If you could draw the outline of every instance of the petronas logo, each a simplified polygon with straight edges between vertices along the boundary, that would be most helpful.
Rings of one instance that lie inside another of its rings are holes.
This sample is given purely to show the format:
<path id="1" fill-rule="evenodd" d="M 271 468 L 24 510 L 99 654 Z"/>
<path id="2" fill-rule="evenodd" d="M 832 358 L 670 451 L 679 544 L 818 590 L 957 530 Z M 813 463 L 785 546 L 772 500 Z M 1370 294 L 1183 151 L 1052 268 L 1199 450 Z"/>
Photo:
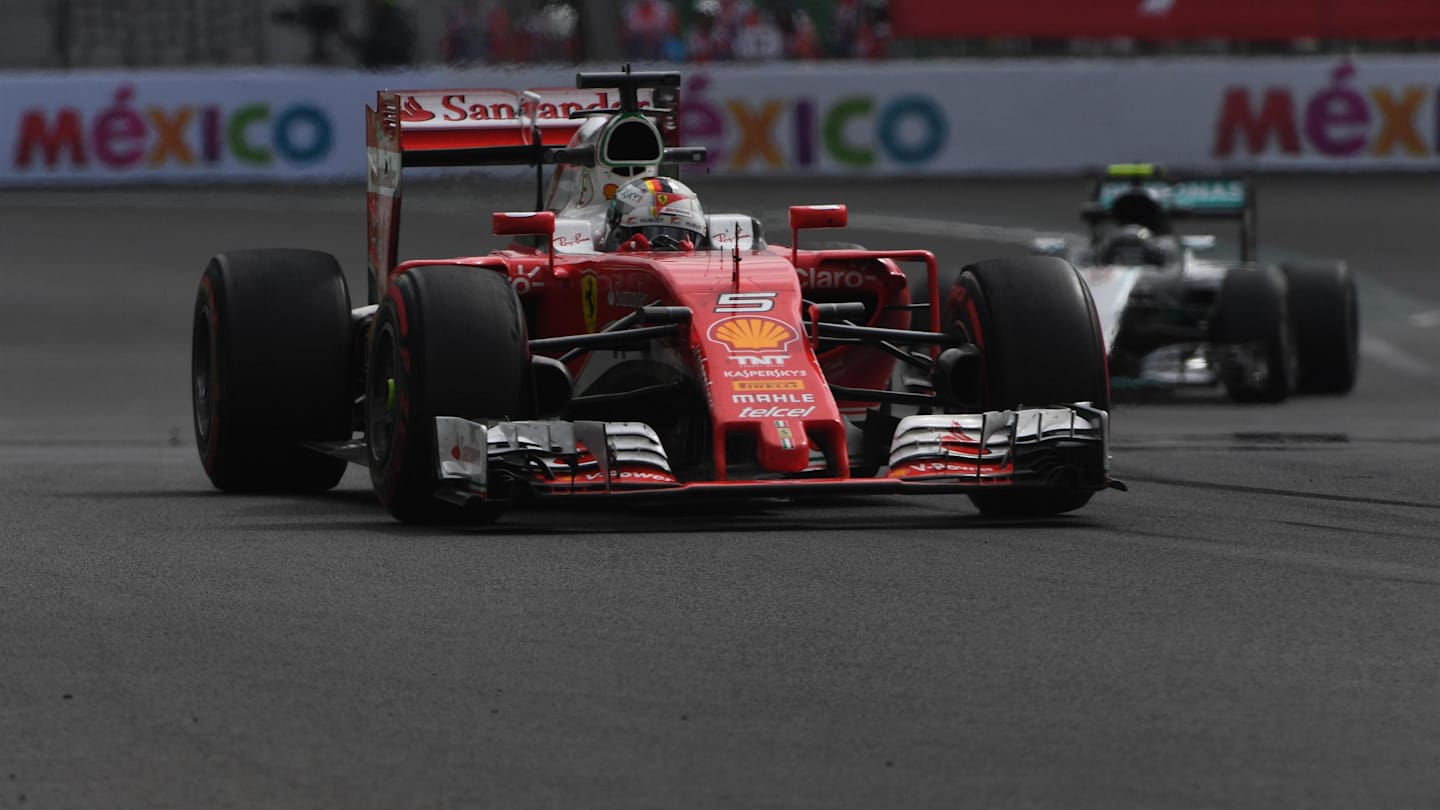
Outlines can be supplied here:
<path id="1" fill-rule="evenodd" d="M 780 352 L 799 337 L 794 329 L 780 321 L 768 318 L 753 317 L 727 319 L 716 323 L 711 329 L 711 338 L 724 344 L 733 352 L 740 353 Z"/>

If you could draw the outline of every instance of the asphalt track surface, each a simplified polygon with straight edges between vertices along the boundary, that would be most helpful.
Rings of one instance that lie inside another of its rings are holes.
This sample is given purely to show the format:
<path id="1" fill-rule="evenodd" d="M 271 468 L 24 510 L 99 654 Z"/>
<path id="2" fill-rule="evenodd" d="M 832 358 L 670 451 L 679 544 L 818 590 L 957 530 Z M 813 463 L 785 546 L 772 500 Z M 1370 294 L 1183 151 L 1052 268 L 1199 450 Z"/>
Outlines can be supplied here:
<path id="1" fill-rule="evenodd" d="M 1276 808 L 1440 806 L 1440 271 L 1436 264 L 1438 181 L 1420 176 L 1262 179 L 1262 242 L 1269 255 L 1345 257 L 1360 274 L 1365 354 L 1355 394 L 1241 408 L 1204 396 L 1118 405 L 1114 415 L 1114 471 L 1132 491 L 1104 493 L 1077 515 L 1037 524 L 981 522 L 963 497 L 747 502 L 656 511 L 558 509 L 515 513 L 487 532 L 433 531 L 397 525 L 373 503 L 363 469 L 325 498 L 231 497 L 211 490 L 195 455 L 187 391 L 190 308 L 202 264 L 219 249 L 299 245 L 335 251 L 363 297 L 363 194 L 357 189 L 0 193 L 0 808 L 805 807 Z M 733 183 L 697 181 L 710 208 L 762 211 L 772 222 L 789 202 L 850 202 L 856 225 L 846 238 L 876 246 L 932 247 L 945 263 L 1018 252 L 1031 231 L 1073 231 L 1079 182 Z M 488 211 L 526 205 L 506 184 L 412 188 L 403 255 L 453 255 L 488 250 Z"/>

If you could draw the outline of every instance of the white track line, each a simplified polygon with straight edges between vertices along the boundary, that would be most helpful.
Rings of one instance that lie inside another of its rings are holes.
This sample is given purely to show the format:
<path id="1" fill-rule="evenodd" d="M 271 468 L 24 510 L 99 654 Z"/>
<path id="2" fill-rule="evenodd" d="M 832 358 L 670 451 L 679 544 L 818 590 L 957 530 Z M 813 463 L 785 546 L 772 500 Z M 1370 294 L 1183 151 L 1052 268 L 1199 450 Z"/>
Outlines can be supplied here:
<path id="1" fill-rule="evenodd" d="M 1422 377 L 1434 377 L 1440 374 L 1435 367 L 1417 357 L 1406 352 L 1388 341 L 1370 334 L 1361 332 L 1359 350 L 1362 357 L 1388 367 L 1393 370 L 1409 376 Z"/>
<path id="2" fill-rule="evenodd" d="M 1433 310 L 1425 312 L 1417 313 L 1408 317 L 1412 325 L 1418 328 L 1429 328 L 1440 326 L 1440 310 Z"/>

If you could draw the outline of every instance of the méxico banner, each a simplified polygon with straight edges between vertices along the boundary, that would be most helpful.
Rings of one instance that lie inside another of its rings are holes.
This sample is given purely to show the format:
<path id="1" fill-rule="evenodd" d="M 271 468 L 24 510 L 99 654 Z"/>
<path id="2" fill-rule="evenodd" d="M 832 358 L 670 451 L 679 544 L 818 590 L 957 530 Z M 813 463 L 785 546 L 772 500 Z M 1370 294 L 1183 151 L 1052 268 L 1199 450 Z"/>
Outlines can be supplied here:
<path id="1" fill-rule="evenodd" d="M 1440 169 L 1440 57 L 1102 60 L 719 66 L 686 72 L 682 93 L 682 140 L 709 149 L 705 174 L 781 177 L 811 175 L 858 177 L 1084 173 L 1113 162 L 1150 162 L 1190 171 L 1400 171 Z M 427 71 L 392 75 L 303 71 L 113 72 L 0 76 L 0 186 L 216 182 L 300 182 L 362 179 L 365 171 L 364 107 L 379 89 L 573 87 L 574 69 L 549 68 L 508 71 Z M 464 115 L 463 91 L 443 91 L 454 95 L 446 109 Z"/>

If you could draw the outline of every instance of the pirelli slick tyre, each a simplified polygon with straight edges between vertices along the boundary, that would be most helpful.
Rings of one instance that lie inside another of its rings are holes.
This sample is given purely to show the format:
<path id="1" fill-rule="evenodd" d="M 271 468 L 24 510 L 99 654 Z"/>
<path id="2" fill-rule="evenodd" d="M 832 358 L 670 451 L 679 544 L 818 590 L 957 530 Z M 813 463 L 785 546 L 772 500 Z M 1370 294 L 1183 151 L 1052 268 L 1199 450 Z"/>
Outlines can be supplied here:
<path id="1" fill-rule="evenodd" d="M 474 420 L 527 418 L 533 415 L 533 397 L 526 324 L 519 300 L 504 276 L 492 270 L 453 266 L 419 267 L 396 276 L 385 293 L 373 323 L 365 396 L 365 408 L 371 478 L 377 497 L 394 517 L 404 522 L 430 524 L 483 524 L 499 517 L 502 506 L 493 500 L 463 508 L 435 497 L 439 482 L 434 417 L 453 416 Z"/>
<path id="2" fill-rule="evenodd" d="M 302 250 L 249 250 L 216 255 L 204 270 L 195 302 L 192 326 L 192 403 L 197 447 L 206 473 L 216 488 L 232 491 L 312 492 L 333 488 L 344 474 L 346 463 L 302 447 L 303 441 L 339 441 L 351 437 L 353 413 L 350 360 L 351 326 L 348 288 L 337 261 L 328 254 Z"/>
<path id="3" fill-rule="evenodd" d="M 1056 257 L 1034 256 L 987 261 L 965 267 L 949 290 L 942 319 L 948 330 L 961 330 L 982 352 L 979 406 L 987 411 L 1088 402 L 1097 408 L 1109 410 L 1109 379 L 1103 334 L 1088 287 L 1070 262 Z M 1001 489 L 969 496 L 983 515 L 993 517 L 1045 517 L 1078 509 L 1089 501 L 1093 493 L 1069 481 L 1052 487 Z"/>
<path id="4" fill-rule="evenodd" d="M 1213 339 L 1216 344 L 1230 347 L 1235 356 L 1221 364 L 1222 381 L 1231 400 L 1242 403 L 1278 403 L 1284 401 L 1294 388 L 1296 367 L 1292 330 L 1288 309 L 1286 278 L 1279 268 L 1268 267 L 1233 270 L 1226 275 L 1221 287 L 1218 310 L 1213 326 Z M 1260 363 L 1244 361 L 1248 354 Z"/>
<path id="5" fill-rule="evenodd" d="M 1353 389 L 1358 372 L 1358 301 L 1353 277 L 1343 261 L 1281 265 L 1287 281 L 1287 301 L 1293 332 L 1298 369 L 1296 391 L 1308 394 L 1345 394 Z"/>

